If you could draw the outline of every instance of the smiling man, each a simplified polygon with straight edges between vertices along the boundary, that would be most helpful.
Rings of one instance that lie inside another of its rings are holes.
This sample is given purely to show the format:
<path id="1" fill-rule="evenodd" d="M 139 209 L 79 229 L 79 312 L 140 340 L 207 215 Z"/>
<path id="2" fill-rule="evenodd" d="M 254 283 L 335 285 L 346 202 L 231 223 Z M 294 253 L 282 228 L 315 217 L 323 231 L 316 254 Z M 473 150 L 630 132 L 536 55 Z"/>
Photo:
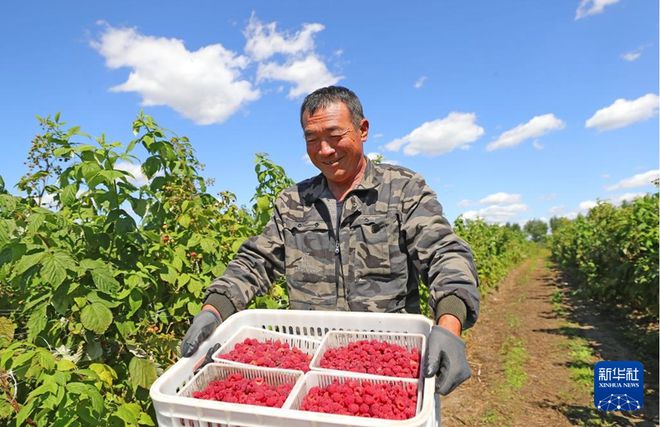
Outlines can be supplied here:
<path id="1" fill-rule="evenodd" d="M 278 277 L 285 276 L 291 309 L 338 310 L 420 313 L 420 280 L 429 286 L 429 303 L 436 321 L 428 340 L 425 372 L 427 376 L 438 375 L 437 390 L 446 395 L 471 375 L 460 333 L 476 322 L 479 310 L 478 278 L 469 246 L 454 234 L 434 193 L 421 176 L 403 167 L 373 163 L 364 154 L 364 145 L 368 137 L 369 125 L 357 96 L 347 88 L 331 86 L 319 89 L 306 97 L 302 105 L 300 117 L 308 155 L 321 174 L 286 189 L 277 197 L 272 217 L 262 233 L 246 241 L 224 273 L 209 286 L 203 310 L 197 315 L 182 342 L 182 356 L 189 357 L 223 320 L 244 307 L 256 294 L 264 294 Z"/>

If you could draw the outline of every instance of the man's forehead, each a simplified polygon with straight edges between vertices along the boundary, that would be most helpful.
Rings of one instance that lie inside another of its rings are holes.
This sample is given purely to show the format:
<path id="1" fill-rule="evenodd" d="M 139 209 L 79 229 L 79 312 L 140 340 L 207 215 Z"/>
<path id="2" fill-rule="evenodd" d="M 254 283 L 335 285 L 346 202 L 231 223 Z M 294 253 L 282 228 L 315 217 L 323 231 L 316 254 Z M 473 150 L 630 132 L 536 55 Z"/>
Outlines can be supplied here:
<path id="1" fill-rule="evenodd" d="M 303 114 L 303 126 L 305 130 L 313 128 L 315 131 L 320 130 L 327 130 L 340 129 L 344 127 L 346 121 L 350 122 L 350 114 L 347 107 L 342 103 L 334 103 L 327 106 L 320 107 L 311 114 L 307 110 Z"/>

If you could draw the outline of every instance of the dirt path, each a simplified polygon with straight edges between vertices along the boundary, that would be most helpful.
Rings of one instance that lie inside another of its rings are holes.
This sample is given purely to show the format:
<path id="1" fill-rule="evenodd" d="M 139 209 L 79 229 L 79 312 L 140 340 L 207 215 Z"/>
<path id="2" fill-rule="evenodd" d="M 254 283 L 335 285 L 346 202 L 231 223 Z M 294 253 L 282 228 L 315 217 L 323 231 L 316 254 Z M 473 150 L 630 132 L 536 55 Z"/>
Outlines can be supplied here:
<path id="1" fill-rule="evenodd" d="M 465 335 L 468 351 L 468 357 L 473 373 L 472 378 L 442 400 L 442 427 L 491 425 L 496 426 L 653 426 L 657 425 L 658 407 L 657 360 L 651 362 L 646 355 L 635 354 L 634 348 L 612 326 L 613 321 L 604 318 L 592 305 L 582 304 L 570 296 L 569 287 L 541 253 L 519 266 L 483 301 L 480 318 L 475 327 Z M 593 386 L 592 366 L 598 360 L 641 360 L 645 365 L 646 395 L 644 414 L 600 413 L 594 409 L 592 394 Z"/>

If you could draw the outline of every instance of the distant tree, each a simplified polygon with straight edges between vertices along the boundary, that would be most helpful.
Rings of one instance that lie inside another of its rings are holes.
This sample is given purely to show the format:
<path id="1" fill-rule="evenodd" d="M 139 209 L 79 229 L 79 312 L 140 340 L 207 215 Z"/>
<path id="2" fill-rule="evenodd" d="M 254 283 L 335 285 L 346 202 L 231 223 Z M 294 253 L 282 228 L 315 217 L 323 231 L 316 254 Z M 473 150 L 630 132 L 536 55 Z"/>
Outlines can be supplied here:
<path id="1" fill-rule="evenodd" d="M 544 221 L 536 219 L 532 219 L 527 222 L 524 226 L 525 233 L 529 236 L 532 241 L 537 242 L 544 242 L 545 238 L 548 231 L 548 225 Z"/>
<path id="2" fill-rule="evenodd" d="M 570 223 L 570 220 L 564 217 L 552 217 L 549 222 L 551 233 L 554 233 L 558 231 L 564 226 L 569 223 Z"/>
<path id="3" fill-rule="evenodd" d="M 519 224 L 517 223 L 511 223 L 507 222 L 505 225 L 505 227 L 512 230 L 517 232 L 521 232 L 522 230 Z"/>

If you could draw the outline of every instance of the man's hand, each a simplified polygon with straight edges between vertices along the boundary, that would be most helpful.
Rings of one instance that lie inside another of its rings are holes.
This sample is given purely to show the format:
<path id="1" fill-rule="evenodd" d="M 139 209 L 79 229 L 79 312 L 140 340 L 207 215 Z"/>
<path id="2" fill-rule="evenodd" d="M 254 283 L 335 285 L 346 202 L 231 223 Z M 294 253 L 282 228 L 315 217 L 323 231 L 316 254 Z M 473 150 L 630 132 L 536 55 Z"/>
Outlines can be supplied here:
<path id="1" fill-rule="evenodd" d="M 207 339 L 210 334 L 220 325 L 221 321 L 220 315 L 216 311 L 215 309 L 208 309 L 206 305 L 193 319 L 192 323 L 181 343 L 181 353 L 183 357 L 189 357 L 195 353 L 202 342 Z"/>
<path id="2" fill-rule="evenodd" d="M 436 391 L 443 395 L 450 393 L 459 385 L 471 376 L 471 370 L 468 364 L 465 353 L 465 344 L 460 338 L 442 326 L 433 326 L 428 339 L 427 352 L 427 360 L 425 372 L 426 377 L 438 376 L 436 386 Z"/>

